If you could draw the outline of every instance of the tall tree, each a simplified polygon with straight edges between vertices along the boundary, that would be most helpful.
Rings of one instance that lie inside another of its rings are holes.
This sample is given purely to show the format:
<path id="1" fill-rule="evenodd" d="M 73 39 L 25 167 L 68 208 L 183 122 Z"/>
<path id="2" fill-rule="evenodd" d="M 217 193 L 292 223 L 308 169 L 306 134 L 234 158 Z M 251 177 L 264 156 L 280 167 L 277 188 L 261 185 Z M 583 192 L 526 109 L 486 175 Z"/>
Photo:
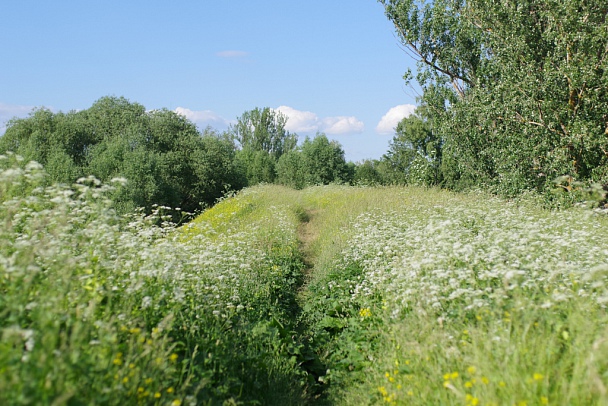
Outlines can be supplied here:
<path id="1" fill-rule="evenodd" d="M 231 130 L 242 149 L 250 149 L 254 151 L 264 151 L 270 154 L 277 160 L 284 153 L 293 150 L 297 144 L 297 135 L 289 133 L 285 128 L 287 117 L 282 113 L 266 107 L 262 109 L 258 108 L 245 112 L 237 119 L 237 123 L 232 126 Z"/>
<path id="2" fill-rule="evenodd" d="M 515 2 L 500 0 L 439 0 L 431 2 L 410 0 L 381 0 L 405 47 L 420 62 L 417 78 L 424 92 L 420 103 L 429 110 L 430 123 L 434 131 L 445 141 L 443 151 L 443 174 L 448 185 L 459 188 L 473 183 L 485 185 L 500 193 L 511 194 L 527 189 L 543 189 L 558 175 L 569 174 L 578 179 L 608 182 L 608 43 L 607 4 L 600 0 L 519 0 Z"/>
<path id="3" fill-rule="evenodd" d="M 278 111 L 266 107 L 262 109 L 258 108 L 245 112 L 237 119 L 237 123 L 230 128 L 234 138 L 241 148 L 236 158 L 245 174 L 249 185 L 265 182 L 270 183 L 274 182 L 276 177 L 276 163 L 282 155 L 294 150 L 297 145 L 297 135 L 289 133 L 285 128 L 287 117 Z"/>
<path id="4" fill-rule="evenodd" d="M 402 119 L 397 126 L 395 135 L 389 146 L 388 152 L 383 156 L 383 160 L 387 163 L 393 173 L 391 176 L 393 183 L 409 183 L 414 184 L 437 185 L 441 180 L 442 141 L 431 128 L 429 122 L 417 114 Z"/>
<path id="5" fill-rule="evenodd" d="M 343 150 L 341 146 L 338 142 L 329 140 L 326 135 L 322 133 L 318 133 L 313 139 L 306 138 L 302 145 L 298 149 L 283 155 L 279 160 L 277 165 L 278 181 L 283 184 L 297 188 L 301 188 L 310 185 L 337 183 L 347 183 L 351 181 L 354 175 L 354 168 L 352 168 L 346 163 Z"/>

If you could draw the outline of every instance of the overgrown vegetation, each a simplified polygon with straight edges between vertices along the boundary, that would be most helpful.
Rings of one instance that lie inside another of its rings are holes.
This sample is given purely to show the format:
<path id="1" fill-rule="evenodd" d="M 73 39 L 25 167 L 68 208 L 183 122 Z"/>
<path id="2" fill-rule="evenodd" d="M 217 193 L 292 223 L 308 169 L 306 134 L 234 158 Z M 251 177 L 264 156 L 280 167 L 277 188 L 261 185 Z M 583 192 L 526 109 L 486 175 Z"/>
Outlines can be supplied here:
<path id="1" fill-rule="evenodd" d="M 555 212 L 540 209 L 535 201 L 506 202 L 481 193 L 455 195 L 434 189 L 398 188 L 333 188 L 305 190 L 306 200 L 323 211 L 316 214 L 321 232 L 316 247 L 317 263 L 307 290 L 305 314 L 315 328 L 315 339 L 321 343 L 329 373 L 322 379 L 328 383 L 329 400 L 337 404 L 464 404 L 468 405 L 602 404 L 606 403 L 607 312 L 608 289 L 606 215 L 578 208 Z"/>
<path id="2" fill-rule="evenodd" d="M 423 91 L 417 113 L 402 120 L 383 159 L 347 164 L 341 146 L 321 133 L 298 144 L 298 136 L 284 129 L 288 118 L 269 108 L 249 110 L 224 134 L 207 127 L 201 134 L 189 120 L 168 110 L 150 111 L 123 98 L 103 97 L 87 110 L 55 113 L 37 108 L 28 118 L 11 120 L 0 142 L 0 403 L 14 405 L 109 405 L 330 404 L 487 405 L 608 404 L 608 218 L 604 209 L 608 186 L 607 7 L 597 0 L 439 1 L 381 0 L 404 46 L 420 61 L 417 77 Z M 431 186 L 467 191 L 459 194 Z"/>
<path id="3" fill-rule="evenodd" d="M 606 402 L 608 272 L 608 221 L 604 213 L 577 208 L 559 211 L 540 210 L 531 199 L 509 202 L 481 194 L 460 195 L 434 189 L 321 186 L 299 191 L 269 184 L 248 189 L 222 201 L 179 229 L 158 208 L 151 214 L 117 215 L 109 199 L 114 189 L 89 177 L 72 186 L 46 186 L 41 167 L 10 154 L 1 157 L 0 186 L 0 292 L 0 402 L 8 404 L 236 404 L 381 404 L 601 404 Z M 301 222 L 307 223 L 306 259 L 302 255 Z"/>
<path id="4" fill-rule="evenodd" d="M 0 156 L 0 371 L 0 403 L 13 405 L 66 404 L 172 404 L 220 404 L 224 401 L 272 404 L 301 404 L 308 397 L 309 377 L 298 365 L 307 352 L 295 329 L 295 291 L 301 280 L 302 265 L 296 236 L 297 216 L 289 206 L 264 204 L 255 190 L 221 203 L 184 228 L 176 229 L 158 206 L 151 215 L 135 214 L 121 218 L 111 207 L 112 188 L 92 179 L 84 179 L 74 186 L 44 186 L 45 175 L 38 164 L 25 164 L 13 155 Z"/>

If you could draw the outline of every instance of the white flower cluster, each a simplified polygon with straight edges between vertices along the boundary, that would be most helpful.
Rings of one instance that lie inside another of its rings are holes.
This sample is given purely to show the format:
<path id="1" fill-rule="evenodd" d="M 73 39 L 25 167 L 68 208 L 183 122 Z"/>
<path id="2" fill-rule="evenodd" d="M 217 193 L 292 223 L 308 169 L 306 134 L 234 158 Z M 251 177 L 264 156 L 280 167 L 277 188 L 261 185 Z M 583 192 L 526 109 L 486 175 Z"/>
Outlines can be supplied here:
<path id="1" fill-rule="evenodd" d="M 352 236 L 340 262 L 357 264 L 364 269 L 360 280 L 354 281 L 353 298 L 360 300 L 373 295 L 381 295 L 396 317 L 402 311 L 423 309 L 434 312 L 442 317 L 450 317 L 456 309 L 473 310 L 504 300 L 520 290 L 539 298 L 542 307 L 550 307 L 556 303 L 575 297 L 589 297 L 602 307 L 608 302 L 608 229 L 605 217 L 581 210 L 550 212 L 493 199 L 478 202 L 473 206 L 454 199 L 434 206 L 412 205 L 391 213 L 377 211 L 360 215 L 350 227 Z"/>
<path id="2" fill-rule="evenodd" d="M 212 316 L 228 320 L 231 315 L 247 309 L 251 301 L 268 293 L 261 290 L 272 284 L 268 279 L 276 277 L 267 246 L 260 243 L 260 234 L 270 241 L 297 239 L 295 224 L 289 217 L 286 208 L 272 207 L 272 226 L 263 218 L 244 229 L 233 228 L 217 233 L 210 224 L 198 223 L 199 232 L 186 235 L 172 224 L 154 225 L 163 219 L 161 207 L 152 216 L 134 215 L 127 223 L 113 211 L 107 196 L 112 187 L 84 179 L 74 188 L 55 186 L 34 188 L 29 195 L 0 200 L 0 219 L 4 222 L 0 236 L 0 286 L 14 291 L 21 284 L 24 291 L 12 300 L 32 301 L 22 305 L 54 311 L 70 307 L 87 320 L 95 309 L 90 303 L 101 302 L 103 297 L 114 296 L 135 317 L 143 317 L 141 311 L 163 313 L 179 308 L 183 319 L 188 319 L 188 328 L 198 328 L 195 319 Z M 0 172 L 0 187 L 24 184 L 42 169 L 37 165 L 29 165 L 23 169 L 10 168 Z M 36 279 L 39 273 L 43 279 Z"/>

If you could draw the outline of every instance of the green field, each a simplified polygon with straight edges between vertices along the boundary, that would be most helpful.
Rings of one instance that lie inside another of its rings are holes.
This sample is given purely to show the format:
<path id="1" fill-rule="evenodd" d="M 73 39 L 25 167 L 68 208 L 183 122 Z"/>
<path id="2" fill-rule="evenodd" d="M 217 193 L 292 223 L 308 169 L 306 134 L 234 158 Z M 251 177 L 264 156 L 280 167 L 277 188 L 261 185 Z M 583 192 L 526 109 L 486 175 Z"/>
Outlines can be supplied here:
<path id="1" fill-rule="evenodd" d="M 608 405 L 608 216 L 582 207 L 556 211 L 543 210 L 532 197 L 509 202 L 481 193 L 459 194 L 427 188 L 320 186 L 297 191 L 279 186 L 263 185 L 249 188 L 220 202 L 181 227 L 167 222 L 161 206 L 153 215 L 118 216 L 112 209 L 107 187 L 85 179 L 78 187 L 44 186 L 40 166 L 18 164 L 12 155 L 0 159 L 0 405 L 111 405 L 286 404 L 529 405 Z"/>

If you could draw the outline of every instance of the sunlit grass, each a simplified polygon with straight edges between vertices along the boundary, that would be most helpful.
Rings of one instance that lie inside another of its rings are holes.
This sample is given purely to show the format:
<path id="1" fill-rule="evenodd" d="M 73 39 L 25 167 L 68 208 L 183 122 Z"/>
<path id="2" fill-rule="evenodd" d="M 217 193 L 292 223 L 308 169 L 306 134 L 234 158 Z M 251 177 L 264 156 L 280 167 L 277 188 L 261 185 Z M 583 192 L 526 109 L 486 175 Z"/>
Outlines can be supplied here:
<path id="1" fill-rule="evenodd" d="M 298 191 L 265 184 L 228 197 L 181 228 L 166 222 L 162 207 L 151 216 L 118 217 L 107 197 L 111 187 L 87 178 L 72 188 L 45 185 L 43 169 L 8 155 L 0 159 L 0 404 L 148 404 L 157 405 L 242 403 L 277 404 L 309 404 L 316 401 L 339 404 L 487 405 L 608 404 L 608 217 L 582 208 L 549 212 L 538 208 L 530 201 L 508 202 L 480 193 L 456 194 L 436 189 L 321 186 Z M 307 223 L 306 262 L 302 256 L 301 222 Z"/>
<path id="2" fill-rule="evenodd" d="M 345 191 L 336 200 L 342 214 L 332 218 L 334 225 L 319 246 L 319 269 L 310 285 L 308 311 L 319 327 L 318 334 L 327 340 L 330 394 L 338 403 L 357 404 L 393 403 L 406 404 L 602 404 L 606 402 L 608 334 L 606 316 L 608 264 L 608 220 L 605 216 L 579 209 L 552 212 L 538 209 L 528 202 L 511 203 L 481 194 L 459 195 L 434 190 L 408 189 L 372 189 L 359 198 L 361 190 Z M 317 189 L 310 189 L 306 193 L 323 193 Z"/>

